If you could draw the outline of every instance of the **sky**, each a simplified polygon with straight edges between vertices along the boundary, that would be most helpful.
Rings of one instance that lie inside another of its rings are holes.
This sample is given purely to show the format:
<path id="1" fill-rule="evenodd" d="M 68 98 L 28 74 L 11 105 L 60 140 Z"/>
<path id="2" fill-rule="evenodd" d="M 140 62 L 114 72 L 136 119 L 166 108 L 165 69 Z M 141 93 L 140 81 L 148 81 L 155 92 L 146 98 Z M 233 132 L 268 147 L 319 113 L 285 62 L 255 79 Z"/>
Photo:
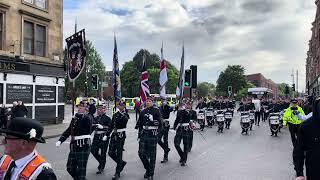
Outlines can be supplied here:
<path id="1" fill-rule="evenodd" d="M 229 65 L 241 65 L 245 67 L 245 74 L 261 73 L 266 77 L 277 83 L 285 83 L 292 84 L 292 71 L 294 71 L 296 82 L 296 70 L 299 74 L 298 79 L 299 91 L 305 91 L 305 73 L 306 53 L 308 49 L 308 42 L 311 37 L 311 23 L 315 20 L 316 6 L 313 0 L 64 0 L 63 29 L 64 38 L 69 37 L 74 31 L 75 18 L 77 19 L 78 29 L 86 28 L 86 39 L 91 40 L 102 58 L 107 70 L 112 70 L 113 44 L 113 38 L 116 33 L 120 68 L 126 62 L 131 60 L 140 49 L 146 49 L 150 52 L 160 55 L 161 42 L 164 42 L 164 58 L 174 65 L 179 69 L 183 42 L 185 46 L 185 70 L 191 65 L 198 65 L 198 82 L 204 81 L 216 84 L 217 76 Z"/>

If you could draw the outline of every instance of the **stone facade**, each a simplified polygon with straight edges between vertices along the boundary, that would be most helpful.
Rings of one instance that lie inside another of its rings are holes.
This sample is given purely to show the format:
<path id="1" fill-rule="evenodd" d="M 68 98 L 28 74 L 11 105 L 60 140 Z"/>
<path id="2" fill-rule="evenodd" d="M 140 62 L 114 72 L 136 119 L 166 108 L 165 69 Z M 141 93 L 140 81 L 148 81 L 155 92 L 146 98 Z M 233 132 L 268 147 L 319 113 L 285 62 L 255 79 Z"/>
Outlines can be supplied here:
<path id="1" fill-rule="evenodd" d="M 12 106 L 13 101 L 23 100 L 29 111 L 27 117 L 46 123 L 60 123 L 64 118 L 64 85 L 64 79 L 65 75 L 63 61 L 63 0 L 0 0 L 0 104 L 4 104 L 8 107 Z"/>
<path id="2" fill-rule="evenodd" d="M 320 6 L 320 0 L 316 0 L 315 3 L 317 7 L 316 16 L 315 15 L 315 20 L 312 24 L 312 29 L 311 27 L 312 34 L 311 38 L 309 42 L 309 48 L 307 52 L 306 65 L 306 88 L 310 94 L 315 93 L 318 97 L 320 94 L 320 87 L 319 89 L 320 83 L 320 77 L 319 79 L 320 71 L 320 64 L 319 60 L 320 52 Z"/>
<path id="3" fill-rule="evenodd" d="M 256 74 L 247 75 L 246 78 L 246 79 L 257 87 L 263 87 L 271 89 L 273 92 L 274 97 L 278 97 L 279 92 L 279 88 L 278 84 L 275 83 L 270 79 L 265 78 L 261 73 L 258 73 Z"/>

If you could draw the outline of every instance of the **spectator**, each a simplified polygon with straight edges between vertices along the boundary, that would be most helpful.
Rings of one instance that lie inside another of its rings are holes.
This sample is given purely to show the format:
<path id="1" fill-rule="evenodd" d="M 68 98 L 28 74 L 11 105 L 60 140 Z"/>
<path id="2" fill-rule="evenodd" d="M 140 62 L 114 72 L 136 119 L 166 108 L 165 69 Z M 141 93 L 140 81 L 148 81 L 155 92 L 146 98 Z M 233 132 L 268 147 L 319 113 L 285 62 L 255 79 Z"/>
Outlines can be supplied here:
<path id="1" fill-rule="evenodd" d="M 136 122 L 138 120 L 140 112 L 140 108 L 141 104 L 139 100 L 137 99 L 135 99 L 134 109 L 136 114 Z"/>
<path id="2" fill-rule="evenodd" d="M 294 167 L 297 176 L 296 180 L 306 180 L 304 179 L 312 180 L 316 180 L 320 179 L 320 172 L 318 171 L 320 166 L 320 138 L 319 140 L 320 134 L 320 97 L 314 101 L 313 106 L 313 116 L 307 120 L 303 122 L 300 128 L 298 133 L 298 137 L 294 148 L 293 155 Z M 306 170 L 306 177 L 305 179 L 303 170 L 305 164 Z"/>
<path id="3" fill-rule="evenodd" d="M 8 121 L 7 114 L 7 109 L 3 103 L 0 110 L 0 123 L 1 121 L 0 127 L 4 129 L 7 127 L 7 119 Z"/>
<path id="4" fill-rule="evenodd" d="M 14 117 L 27 117 L 28 111 L 26 107 L 22 101 L 18 101 L 18 104 L 15 108 Z"/>

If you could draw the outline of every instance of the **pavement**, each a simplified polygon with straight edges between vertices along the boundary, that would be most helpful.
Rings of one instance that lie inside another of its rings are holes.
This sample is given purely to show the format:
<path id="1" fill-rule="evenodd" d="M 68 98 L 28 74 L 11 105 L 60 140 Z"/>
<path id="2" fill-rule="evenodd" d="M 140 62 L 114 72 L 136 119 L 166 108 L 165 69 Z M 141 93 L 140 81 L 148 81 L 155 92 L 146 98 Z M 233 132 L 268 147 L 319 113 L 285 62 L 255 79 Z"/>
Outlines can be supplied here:
<path id="1" fill-rule="evenodd" d="M 175 133 L 172 129 L 169 133 L 169 145 L 171 149 L 169 156 L 169 162 L 165 164 L 160 163 L 163 156 L 163 151 L 158 145 L 157 152 L 157 159 L 154 179 L 159 180 L 203 180 L 201 179 L 210 180 L 293 180 L 295 175 L 292 163 L 292 146 L 288 129 L 283 129 L 278 137 L 271 137 L 269 130 L 268 123 L 263 122 L 258 126 L 254 126 L 253 131 L 250 131 L 248 135 L 241 135 L 240 118 L 237 112 L 231 124 L 231 128 L 221 133 L 217 133 L 217 127 L 207 128 L 201 132 L 205 138 L 205 140 L 198 132 L 194 132 L 194 141 L 193 148 L 188 157 L 187 167 L 181 167 L 178 162 L 180 158 L 174 146 L 173 141 Z M 124 150 L 123 159 L 128 162 L 121 175 L 121 180 L 143 180 L 143 175 L 145 171 L 138 155 L 138 149 L 137 132 L 134 128 L 136 122 L 134 113 L 130 113 L 130 119 L 127 126 L 128 130 Z M 53 136 L 48 139 L 46 144 L 39 144 L 37 147 L 38 152 L 44 156 L 47 161 L 51 163 L 57 175 L 58 179 L 68 180 L 72 180 L 66 169 L 66 164 L 69 151 L 69 139 L 58 148 L 54 147 L 59 138 Z M 111 179 L 115 171 L 115 163 L 107 155 L 107 162 L 104 173 L 100 175 L 95 174 L 98 164 L 92 155 L 90 155 L 87 167 L 87 180 L 100 180 Z M 45 126 L 45 134 L 48 136 L 62 133 L 67 127 L 69 123 Z M 172 126 L 177 114 L 171 113 L 170 123 Z"/>

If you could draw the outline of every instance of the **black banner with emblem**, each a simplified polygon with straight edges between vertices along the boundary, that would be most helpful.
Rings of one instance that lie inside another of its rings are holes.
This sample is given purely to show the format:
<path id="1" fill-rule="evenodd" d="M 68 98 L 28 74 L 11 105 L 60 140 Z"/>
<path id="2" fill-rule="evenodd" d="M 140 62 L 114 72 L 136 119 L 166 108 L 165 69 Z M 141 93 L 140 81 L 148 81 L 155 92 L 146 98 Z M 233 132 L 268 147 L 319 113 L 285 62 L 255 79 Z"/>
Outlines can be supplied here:
<path id="1" fill-rule="evenodd" d="M 85 58 L 86 54 L 84 46 L 85 40 L 85 33 L 84 29 L 76 33 L 70 37 L 66 39 L 67 47 L 68 68 L 68 76 L 71 81 L 73 81 L 78 78 L 78 77 L 81 73 L 85 65 Z"/>

